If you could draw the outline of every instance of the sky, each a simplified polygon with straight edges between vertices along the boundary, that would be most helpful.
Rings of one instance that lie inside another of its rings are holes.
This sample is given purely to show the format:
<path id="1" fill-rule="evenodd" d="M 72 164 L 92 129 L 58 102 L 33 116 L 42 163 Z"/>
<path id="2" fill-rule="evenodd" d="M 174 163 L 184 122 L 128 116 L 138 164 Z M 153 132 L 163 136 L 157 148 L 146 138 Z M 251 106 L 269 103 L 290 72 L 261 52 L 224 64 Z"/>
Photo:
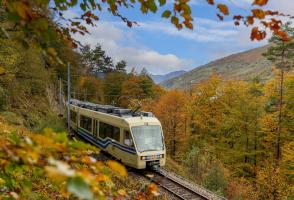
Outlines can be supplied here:
<path id="1" fill-rule="evenodd" d="M 250 39 L 250 33 L 251 29 L 242 25 L 236 27 L 229 17 L 224 22 L 219 21 L 216 15 L 217 11 L 215 8 L 207 4 L 205 0 L 190 0 L 192 11 L 194 30 L 183 29 L 179 31 L 166 19 L 160 17 L 163 10 L 172 5 L 172 0 L 169 0 L 163 8 L 159 9 L 157 14 L 142 14 L 137 7 L 128 10 L 124 9 L 119 11 L 131 20 L 137 22 L 139 26 L 134 26 L 130 28 L 117 17 L 112 16 L 106 10 L 98 15 L 100 19 L 97 23 L 95 27 L 88 27 L 90 34 L 84 36 L 76 34 L 72 36 L 83 44 L 90 44 L 93 49 L 98 42 L 109 56 L 113 58 L 115 63 L 121 60 L 125 60 L 128 66 L 128 70 L 135 67 L 138 72 L 144 67 L 152 74 L 165 74 L 173 71 L 182 70 L 190 70 L 214 60 L 236 53 L 265 45 L 267 40 L 259 42 L 252 42 Z M 240 14 L 249 13 L 249 9 L 253 0 L 219 0 L 215 2 L 225 3 L 230 6 L 230 12 L 233 14 Z M 266 8 L 274 10 L 278 10 L 286 14 L 290 14 L 294 15 L 294 0 L 270 0 Z M 76 16 L 80 12 L 74 9 L 67 12 L 68 17 Z"/>

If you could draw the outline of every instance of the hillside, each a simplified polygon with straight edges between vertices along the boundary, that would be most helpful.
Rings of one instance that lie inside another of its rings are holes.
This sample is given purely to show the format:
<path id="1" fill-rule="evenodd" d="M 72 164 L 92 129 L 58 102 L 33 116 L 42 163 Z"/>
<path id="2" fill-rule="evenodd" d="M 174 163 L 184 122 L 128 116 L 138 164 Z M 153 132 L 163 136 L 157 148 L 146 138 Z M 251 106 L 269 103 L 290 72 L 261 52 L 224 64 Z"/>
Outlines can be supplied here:
<path id="1" fill-rule="evenodd" d="M 182 75 L 162 82 L 161 85 L 166 88 L 178 88 L 182 89 L 190 87 L 191 84 L 194 84 L 206 79 L 214 72 L 218 73 L 221 76 L 226 79 L 231 79 L 248 80 L 258 76 L 263 79 L 268 78 L 271 74 L 271 69 L 272 67 L 269 61 L 266 60 L 262 55 L 266 50 L 268 46 L 264 46 L 259 48 L 253 49 L 245 52 L 234 54 L 224 58 L 214 61 L 202 66 L 196 68 Z"/>
<path id="2" fill-rule="evenodd" d="M 187 72 L 183 70 L 178 70 L 180 71 L 175 71 L 162 75 L 154 75 L 152 74 L 150 75 L 152 79 L 155 83 L 160 83 L 166 80 L 174 78 L 179 76 Z"/>

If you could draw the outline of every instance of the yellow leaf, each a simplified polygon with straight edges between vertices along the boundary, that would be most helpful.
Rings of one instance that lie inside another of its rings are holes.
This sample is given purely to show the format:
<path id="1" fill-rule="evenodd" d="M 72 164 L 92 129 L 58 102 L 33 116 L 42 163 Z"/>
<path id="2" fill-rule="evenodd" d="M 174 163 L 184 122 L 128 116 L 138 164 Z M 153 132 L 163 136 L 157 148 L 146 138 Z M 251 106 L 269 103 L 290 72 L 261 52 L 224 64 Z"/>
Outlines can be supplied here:
<path id="1" fill-rule="evenodd" d="M 53 181 L 57 183 L 61 183 L 67 180 L 67 176 L 54 167 L 50 166 L 46 166 L 45 169 L 47 173 L 47 176 Z"/>
<path id="2" fill-rule="evenodd" d="M 38 161 L 39 155 L 36 151 L 29 151 L 25 154 L 27 155 L 27 159 L 29 162 L 30 163 L 36 163 Z"/>
<path id="3" fill-rule="evenodd" d="M 48 47 L 47 52 L 50 56 L 55 57 L 57 56 L 57 53 L 55 49 L 53 48 L 49 48 Z"/>
<path id="4" fill-rule="evenodd" d="M 127 176 L 127 171 L 125 167 L 119 163 L 115 161 L 107 161 L 107 165 L 113 170 L 118 173 L 122 176 L 125 176 L 123 177 Z"/>
<path id="5" fill-rule="evenodd" d="M 13 3 L 13 7 L 17 13 L 21 18 L 26 20 L 30 18 L 31 14 L 31 10 L 29 8 L 25 3 L 20 1 L 17 1 Z"/>
<path id="6" fill-rule="evenodd" d="M 0 67 L 0 75 L 4 75 L 6 71 L 3 67 Z"/>
<path id="7" fill-rule="evenodd" d="M 0 185 L 4 185 L 5 184 L 5 180 L 1 178 L 0 179 Z"/>
<path id="8" fill-rule="evenodd" d="M 117 191 L 119 195 L 124 196 L 126 196 L 126 191 L 123 189 L 121 189 Z"/>

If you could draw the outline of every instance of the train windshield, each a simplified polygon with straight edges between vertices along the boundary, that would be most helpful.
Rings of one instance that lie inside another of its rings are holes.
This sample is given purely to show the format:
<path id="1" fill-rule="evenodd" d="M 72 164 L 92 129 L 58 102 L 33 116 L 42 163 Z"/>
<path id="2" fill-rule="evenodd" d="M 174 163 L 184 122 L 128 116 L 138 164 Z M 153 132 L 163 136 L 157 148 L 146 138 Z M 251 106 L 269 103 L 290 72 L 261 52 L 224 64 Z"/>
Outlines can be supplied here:
<path id="1" fill-rule="evenodd" d="M 137 149 L 140 152 L 150 151 L 154 151 L 163 150 L 164 148 L 162 134 L 161 127 L 157 125 L 150 125 L 146 126 L 135 126 L 131 128 L 134 139 L 136 143 Z"/>

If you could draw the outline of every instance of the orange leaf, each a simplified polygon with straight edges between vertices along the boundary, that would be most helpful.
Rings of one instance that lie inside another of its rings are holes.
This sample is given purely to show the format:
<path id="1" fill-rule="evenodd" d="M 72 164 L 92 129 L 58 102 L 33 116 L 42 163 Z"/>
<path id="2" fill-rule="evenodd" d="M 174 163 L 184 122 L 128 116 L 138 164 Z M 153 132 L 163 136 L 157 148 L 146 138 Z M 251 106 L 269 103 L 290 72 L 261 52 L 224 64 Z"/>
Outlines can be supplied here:
<path id="1" fill-rule="evenodd" d="M 193 24 L 189 21 L 184 21 L 184 24 L 187 28 L 192 29 L 193 29 Z"/>
<path id="2" fill-rule="evenodd" d="M 277 31 L 281 29 L 282 22 L 279 20 L 271 19 L 271 22 L 268 23 L 271 30 L 273 31 Z"/>
<path id="3" fill-rule="evenodd" d="M 234 20 L 238 20 L 238 21 L 242 19 L 244 17 L 240 15 L 237 15 L 233 17 Z"/>
<path id="4" fill-rule="evenodd" d="M 268 0 L 255 0 L 253 3 L 253 5 L 257 5 L 262 6 L 266 5 L 268 2 Z"/>
<path id="5" fill-rule="evenodd" d="M 251 39 L 252 41 L 257 40 L 259 41 L 265 38 L 266 37 L 266 33 L 265 31 L 261 31 L 257 28 L 259 27 L 254 27 L 252 30 L 251 35 Z"/>
<path id="6" fill-rule="evenodd" d="M 152 183 L 148 185 L 148 189 L 149 193 L 150 193 L 155 196 L 158 196 L 158 191 L 157 186 L 153 183 Z"/>
<path id="7" fill-rule="evenodd" d="M 213 5 L 214 5 L 214 0 L 207 0 L 208 4 Z"/>
<path id="8" fill-rule="evenodd" d="M 261 9 L 253 9 L 252 12 L 254 17 L 258 18 L 259 19 L 264 19 L 266 15 L 264 11 Z"/>
<path id="9" fill-rule="evenodd" d="M 281 40 L 285 42 L 289 42 L 291 40 L 288 35 L 288 34 L 282 31 L 278 30 L 279 31 L 275 31 L 274 34 L 278 36 L 278 38 L 279 36 Z"/>
<path id="10" fill-rule="evenodd" d="M 225 15 L 229 15 L 229 10 L 227 6 L 223 4 L 218 4 L 217 7 L 220 11 L 222 13 Z"/>
<path id="11" fill-rule="evenodd" d="M 247 17 L 247 22 L 249 25 L 253 25 L 254 23 L 254 17 L 250 16 Z"/>
<path id="12" fill-rule="evenodd" d="M 266 16 L 267 15 L 272 15 L 270 16 L 277 15 L 280 13 L 278 11 L 274 11 L 269 10 L 265 11 Z"/>
<path id="13" fill-rule="evenodd" d="M 90 17 L 91 15 L 91 11 L 87 11 L 84 15 L 85 16 Z"/>

